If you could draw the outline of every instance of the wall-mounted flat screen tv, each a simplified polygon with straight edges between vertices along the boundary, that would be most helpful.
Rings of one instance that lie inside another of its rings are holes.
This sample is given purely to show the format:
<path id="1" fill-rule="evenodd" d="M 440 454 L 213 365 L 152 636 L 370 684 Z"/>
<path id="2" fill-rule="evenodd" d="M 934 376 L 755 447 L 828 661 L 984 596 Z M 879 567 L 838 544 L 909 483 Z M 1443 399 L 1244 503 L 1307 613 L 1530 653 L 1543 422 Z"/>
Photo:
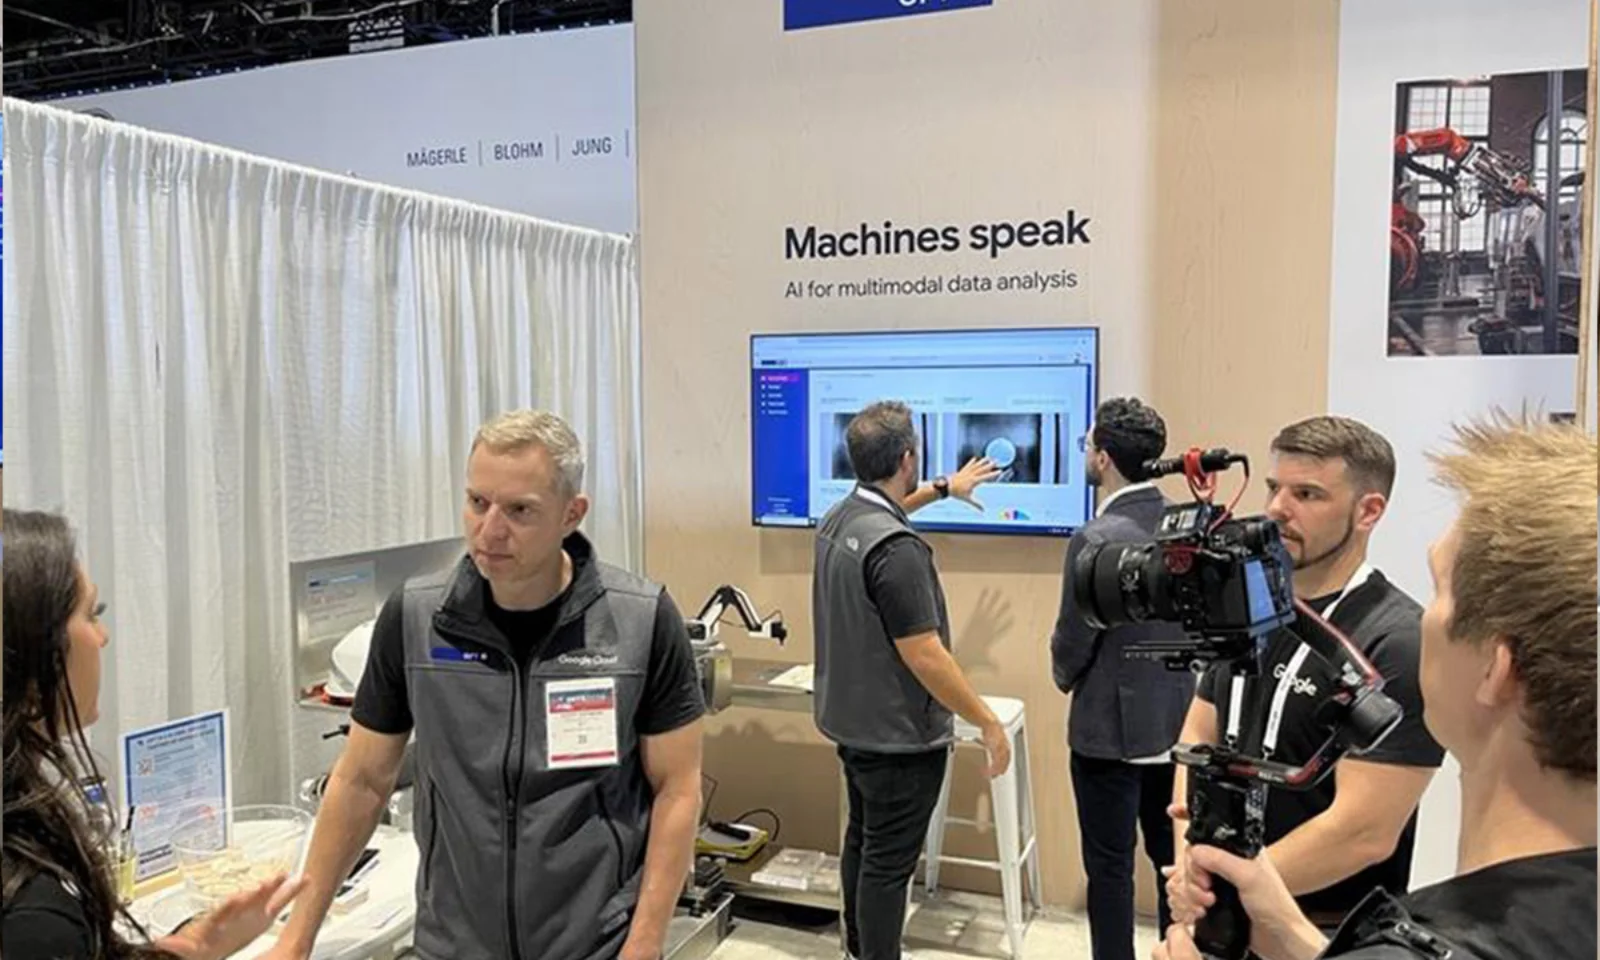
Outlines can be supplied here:
<path id="1" fill-rule="evenodd" d="M 1085 436 L 1098 399 L 1098 329 L 1085 327 L 912 331 L 758 334 L 751 337 L 751 398 L 753 523 L 761 527 L 812 527 L 857 484 L 846 444 L 846 428 L 858 410 L 880 399 L 901 400 L 911 408 L 918 436 L 921 479 L 951 474 L 972 457 L 989 456 L 1002 470 L 1001 477 L 979 489 L 983 512 L 953 498 L 931 504 L 911 516 L 916 529 L 931 531 L 1063 536 L 1083 525 L 1092 513 L 1093 497 L 1084 475 Z"/>

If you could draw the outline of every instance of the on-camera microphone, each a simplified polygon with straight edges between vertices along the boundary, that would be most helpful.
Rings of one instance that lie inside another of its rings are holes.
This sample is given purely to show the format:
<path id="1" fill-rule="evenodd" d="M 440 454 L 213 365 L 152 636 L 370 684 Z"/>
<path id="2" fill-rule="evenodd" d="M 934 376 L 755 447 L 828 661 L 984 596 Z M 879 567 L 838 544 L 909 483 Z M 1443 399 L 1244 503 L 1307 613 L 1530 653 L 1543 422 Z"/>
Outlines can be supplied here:
<path id="1" fill-rule="evenodd" d="M 1202 452 L 1195 447 L 1183 456 L 1171 458 L 1147 460 L 1142 466 L 1146 474 L 1151 478 L 1186 473 L 1190 460 L 1198 458 L 1199 473 L 1215 473 L 1223 471 L 1233 463 L 1247 462 L 1247 457 L 1242 454 L 1235 454 L 1224 448 L 1216 448 Z"/>

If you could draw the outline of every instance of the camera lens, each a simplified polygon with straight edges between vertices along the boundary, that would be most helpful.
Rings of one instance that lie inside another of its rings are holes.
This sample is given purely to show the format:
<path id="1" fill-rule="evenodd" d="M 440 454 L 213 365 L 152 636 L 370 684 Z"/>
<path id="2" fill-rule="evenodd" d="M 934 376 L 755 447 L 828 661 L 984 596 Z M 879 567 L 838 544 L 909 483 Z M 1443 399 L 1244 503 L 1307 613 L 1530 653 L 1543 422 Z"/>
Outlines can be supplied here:
<path id="1" fill-rule="evenodd" d="M 1088 624 L 1097 629 L 1152 619 L 1171 604 L 1165 603 L 1168 576 L 1158 546 L 1153 543 L 1135 544 L 1093 543 L 1085 546 L 1075 559 L 1070 573 L 1076 605 Z"/>
<path id="2" fill-rule="evenodd" d="M 1244 538 L 1245 545 L 1254 552 L 1261 553 L 1266 552 L 1275 545 L 1281 542 L 1280 531 L 1275 521 L 1263 518 L 1257 518 L 1246 521 L 1246 530 Z"/>

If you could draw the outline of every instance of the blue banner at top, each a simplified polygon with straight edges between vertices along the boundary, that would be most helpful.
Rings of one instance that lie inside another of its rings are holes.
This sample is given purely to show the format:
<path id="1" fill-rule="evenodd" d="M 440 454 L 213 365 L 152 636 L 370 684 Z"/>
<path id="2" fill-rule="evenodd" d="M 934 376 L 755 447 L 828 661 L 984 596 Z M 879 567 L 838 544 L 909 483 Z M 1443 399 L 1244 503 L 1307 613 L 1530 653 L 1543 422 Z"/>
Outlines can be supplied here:
<path id="1" fill-rule="evenodd" d="M 994 0 L 784 0 L 784 27 L 786 31 L 970 8 L 993 6 Z"/>

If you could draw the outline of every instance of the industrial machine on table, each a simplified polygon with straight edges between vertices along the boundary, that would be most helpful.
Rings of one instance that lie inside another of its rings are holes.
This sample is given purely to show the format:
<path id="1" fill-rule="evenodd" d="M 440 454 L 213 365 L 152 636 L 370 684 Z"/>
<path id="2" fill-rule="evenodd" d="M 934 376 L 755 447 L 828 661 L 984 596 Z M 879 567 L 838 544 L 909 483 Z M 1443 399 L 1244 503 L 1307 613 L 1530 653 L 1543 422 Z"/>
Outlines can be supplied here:
<path id="1" fill-rule="evenodd" d="M 733 659 L 730 651 L 718 638 L 720 624 L 730 610 L 737 614 L 749 636 L 773 640 L 782 645 L 787 637 L 787 629 L 778 613 L 762 619 L 747 594 L 737 587 L 723 584 L 712 592 L 697 616 L 687 623 L 703 694 L 709 711 L 716 713 L 728 708 L 733 702 Z M 719 858 L 723 861 L 748 862 L 760 852 L 770 838 L 768 832 L 753 825 L 707 819 L 702 823 L 696 843 L 697 859 Z"/>
<path id="2" fill-rule="evenodd" d="M 811 715 L 813 708 L 812 665 L 734 656 L 718 637 L 720 626 L 733 613 L 748 636 L 783 643 L 789 635 L 780 612 L 763 617 L 740 588 L 725 584 L 713 591 L 697 615 L 687 622 L 705 698 L 712 714 L 734 707 Z M 786 848 L 777 842 L 777 816 L 764 808 L 723 821 L 707 816 L 697 840 L 697 860 L 718 871 L 728 890 L 740 897 L 833 912 L 840 911 L 837 857 L 815 850 Z M 744 821 L 759 813 L 773 818 L 774 833 Z M 839 801 L 841 832 L 847 818 L 842 781 Z"/>

